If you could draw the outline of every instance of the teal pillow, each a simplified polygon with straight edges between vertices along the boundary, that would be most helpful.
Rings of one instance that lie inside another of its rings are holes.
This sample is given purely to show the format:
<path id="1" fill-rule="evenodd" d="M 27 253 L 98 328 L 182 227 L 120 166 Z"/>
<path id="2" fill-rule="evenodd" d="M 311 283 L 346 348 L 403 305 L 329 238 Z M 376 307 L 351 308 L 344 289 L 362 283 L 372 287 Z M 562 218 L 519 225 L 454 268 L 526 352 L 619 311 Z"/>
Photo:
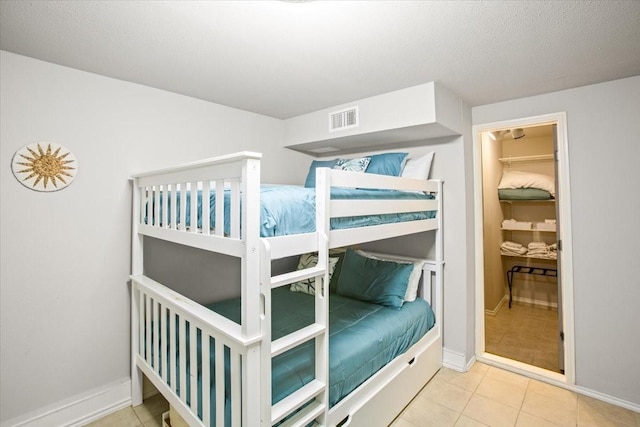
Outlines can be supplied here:
<path id="1" fill-rule="evenodd" d="M 337 262 L 334 271 L 332 276 L 331 274 L 330 285 L 330 292 L 335 293 L 337 289 L 337 285 L 342 267 L 344 258 L 346 252 L 342 252 L 335 254 L 330 254 L 331 257 L 337 257 Z"/>
<path id="2" fill-rule="evenodd" d="M 338 159 L 332 159 L 334 160 L 324 161 L 313 160 L 310 167 L 304 186 L 307 188 L 315 188 L 316 184 L 316 168 L 322 167 L 326 167 L 332 169 L 337 163 Z"/>
<path id="3" fill-rule="evenodd" d="M 371 155 L 371 160 L 366 170 L 366 173 L 370 173 L 393 176 L 400 176 L 408 153 L 386 153 L 374 155 Z"/>
<path id="4" fill-rule="evenodd" d="M 413 264 L 403 264 L 364 257 L 349 249 L 345 253 L 337 285 L 337 294 L 367 302 L 398 308 L 402 307 L 410 276 L 413 269 Z"/>

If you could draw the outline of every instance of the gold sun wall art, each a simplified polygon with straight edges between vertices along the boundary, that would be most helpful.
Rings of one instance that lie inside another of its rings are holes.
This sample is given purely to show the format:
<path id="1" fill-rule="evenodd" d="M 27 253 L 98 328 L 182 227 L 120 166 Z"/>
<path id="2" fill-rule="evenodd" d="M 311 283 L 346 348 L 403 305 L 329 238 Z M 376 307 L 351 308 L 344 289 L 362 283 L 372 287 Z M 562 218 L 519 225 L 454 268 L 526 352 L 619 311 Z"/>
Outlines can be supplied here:
<path id="1" fill-rule="evenodd" d="M 78 163 L 74 155 L 64 146 L 49 142 L 40 142 L 27 145 L 15 152 L 12 162 L 12 170 L 16 179 L 26 187 L 36 191 L 49 192 L 61 190 L 69 185 L 75 177 L 78 169 Z"/>

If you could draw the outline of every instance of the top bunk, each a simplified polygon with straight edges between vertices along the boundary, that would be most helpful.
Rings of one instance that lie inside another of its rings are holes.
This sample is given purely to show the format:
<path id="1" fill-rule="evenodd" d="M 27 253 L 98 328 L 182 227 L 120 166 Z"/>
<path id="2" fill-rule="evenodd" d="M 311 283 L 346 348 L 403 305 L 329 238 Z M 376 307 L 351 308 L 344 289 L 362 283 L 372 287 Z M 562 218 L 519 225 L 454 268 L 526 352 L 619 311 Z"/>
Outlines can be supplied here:
<path id="1" fill-rule="evenodd" d="M 321 241 L 318 237 L 318 231 L 327 237 L 329 248 L 343 247 L 376 240 L 440 229 L 442 218 L 442 181 L 408 178 L 332 168 L 331 162 L 312 161 L 306 186 L 295 185 L 281 186 L 263 185 L 260 180 L 261 153 L 241 152 L 134 175 L 133 210 L 134 233 L 242 258 L 247 248 L 258 248 L 260 239 L 268 244 L 273 259 L 309 252 L 317 251 Z"/>

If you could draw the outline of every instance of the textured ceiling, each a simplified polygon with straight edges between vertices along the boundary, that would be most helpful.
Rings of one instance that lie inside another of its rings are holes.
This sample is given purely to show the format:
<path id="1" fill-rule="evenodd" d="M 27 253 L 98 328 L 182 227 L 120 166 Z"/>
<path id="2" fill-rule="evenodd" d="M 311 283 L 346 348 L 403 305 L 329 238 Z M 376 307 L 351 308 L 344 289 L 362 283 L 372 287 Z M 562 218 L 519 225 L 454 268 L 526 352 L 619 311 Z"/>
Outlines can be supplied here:
<path id="1" fill-rule="evenodd" d="M 191 2 L 103 1 L 25 1 L 1 0 L 0 5 L 0 49 L 123 80 L 130 81 L 278 118 L 287 118 L 351 101 L 431 81 L 441 83 L 475 106 L 640 74 L 640 1 L 504 1 L 432 2 L 428 1 L 374 2 L 326 1 L 298 2 L 270 1 Z"/>

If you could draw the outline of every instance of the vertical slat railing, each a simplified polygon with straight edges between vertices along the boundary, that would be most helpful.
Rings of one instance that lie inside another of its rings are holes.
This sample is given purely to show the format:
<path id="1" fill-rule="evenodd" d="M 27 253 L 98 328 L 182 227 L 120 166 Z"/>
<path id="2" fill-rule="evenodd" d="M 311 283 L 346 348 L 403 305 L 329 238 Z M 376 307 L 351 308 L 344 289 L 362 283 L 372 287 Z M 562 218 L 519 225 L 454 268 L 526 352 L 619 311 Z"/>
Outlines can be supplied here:
<path id="1" fill-rule="evenodd" d="M 135 351 L 144 361 L 146 366 L 159 378 L 162 384 L 172 390 L 177 399 L 189 408 L 190 413 L 206 426 L 230 425 L 239 427 L 243 425 L 242 378 L 242 363 L 248 349 L 227 337 L 213 334 L 206 324 L 191 317 L 189 313 L 172 307 L 172 303 L 155 294 L 146 293 L 134 284 L 134 299 L 139 300 L 135 306 L 140 309 L 140 315 L 136 317 L 136 330 L 140 331 L 140 348 Z M 211 418 L 211 398 L 215 399 L 215 417 Z M 212 369 L 214 374 L 215 386 L 211 395 L 211 379 Z M 215 361 L 212 357 L 210 346 L 213 341 L 215 348 Z M 230 403 L 230 412 L 226 410 Z M 197 399 L 200 392 L 202 399 Z"/>
<path id="2" fill-rule="evenodd" d="M 161 226 L 164 228 L 168 228 L 169 219 L 168 208 L 168 184 L 162 185 L 161 210 Z"/>
<path id="3" fill-rule="evenodd" d="M 168 366 L 168 351 L 169 345 L 167 341 L 167 320 L 168 312 L 165 305 L 161 303 L 160 308 L 159 320 L 160 328 L 158 338 L 160 342 L 161 346 L 160 350 L 161 354 L 161 359 L 160 363 L 161 367 L 161 378 L 164 383 L 168 382 L 167 370 Z"/>
<path id="4" fill-rule="evenodd" d="M 240 427 L 241 423 L 241 407 L 242 409 L 241 400 L 241 355 L 237 353 L 232 349 L 231 352 L 230 364 L 231 384 L 231 416 L 232 426 L 236 427 Z"/>
<path id="5" fill-rule="evenodd" d="M 198 233 L 197 214 L 198 200 L 197 196 L 198 190 L 197 186 L 197 182 L 191 182 L 190 195 L 191 193 L 190 202 L 190 232 L 194 233 Z"/>
<path id="6" fill-rule="evenodd" d="M 203 331 L 202 334 L 202 343 L 201 347 L 202 355 L 202 406 L 203 422 L 205 426 L 209 426 L 211 422 L 210 415 L 211 408 L 210 401 L 210 377 L 211 373 L 210 366 L 210 350 L 211 340 L 210 336 Z"/>
<path id="7" fill-rule="evenodd" d="M 216 386 L 215 389 L 216 415 L 216 426 L 224 426 L 224 363 L 217 363 L 215 365 L 215 377 L 214 377 Z M 224 346 L 221 339 L 215 339 L 215 361 L 224 360 Z"/>
<path id="8" fill-rule="evenodd" d="M 197 414 L 198 412 L 198 405 L 197 390 L 198 386 L 197 369 L 197 327 L 193 323 L 189 323 L 189 360 L 190 396 L 190 406 L 193 412 Z"/>
<path id="9" fill-rule="evenodd" d="M 240 238 L 240 184 L 238 179 L 230 179 L 230 211 L 229 215 L 230 221 L 230 237 L 236 239 Z"/>
<path id="10" fill-rule="evenodd" d="M 202 233 L 206 235 L 210 235 L 210 190 L 211 182 L 208 180 L 204 180 L 202 186 Z"/>
<path id="11" fill-rule="evenodd" d="M 170 195 L 171 193 L 170 204 L 170 227 L 173 231 L 177 229 L 177 196 L 178 192 L 177 188 L 177 184 L 171 184 L 171 190 Z"/>
<path id="12" fill-rule="evenodd" d="M 159 331 L 160 327 L 159 322 L 159 308 L 160 306 L 158 301 L 154 299 L 152 309 L 153 307 L 153 331 L 151 339 L 152 339 L 152 345 L 153 367 L 155 368 L 156 372 L 160 372 L 159 366 L 160 352 L 160 348 Z"/>
<path id="13" fill-rule="evenodd" d="M 179 354 L 178 356 L 180 360 L 178 370 L 179 368 L 179 377 L 180 391 L 179 396 L 182 401 L 186 406 L 187 402 L 187 388 L 186 363 L 187 359 L 186 344 L 186 322 L 184 316 L 180 314 L 179 319 L 179 331 L 178 336 Z"/>
<path id="14" fill-rule="evenodd" d="M 215 234 L 218 236 L 224 236 L 224 197 L 225 199 L 224 190 L 224 180 L 216 180 L 216 189 L 215 216 L 216 220 L 215 225 Z"/>
<path id="15" fill-rule="evenodd" d="M 186 209 L 188 193 L 186 181 L 180 184 L 180 227 L 182 231 L 187 231 L 187 214 Z"/>
<path id="16" fill-rule="evenodd" d="M 145 296 L 145 322 L 146 320 L 145 327 L 145 339 L 144 356 L 145 360 L 150 361 L 151 347 L 151 302 L 149 296 Z"/>
<path id="17" fill-rule="evenodd" d="M 153 208 L 153 218 L 152 225 L 157 226 L 159 226 L 159 214 L 160 208 L 159 210 L 160 202 L 160 196 L 159 185 L 155 185 L 154 187 L 153 185 L 153 196 L 152 198 L 154 207 Z"/>
<path id="18" fill-rule="evenodd" d="M 169 320 L 169 340 L 170 346 L 169 350 L 170 376 L 170 383 L 172 391 L 177 395 L 178 390 L 177 377 L 177 363 L 176 328 L 176 319 L 174 311 L 170 309 Z"/>

